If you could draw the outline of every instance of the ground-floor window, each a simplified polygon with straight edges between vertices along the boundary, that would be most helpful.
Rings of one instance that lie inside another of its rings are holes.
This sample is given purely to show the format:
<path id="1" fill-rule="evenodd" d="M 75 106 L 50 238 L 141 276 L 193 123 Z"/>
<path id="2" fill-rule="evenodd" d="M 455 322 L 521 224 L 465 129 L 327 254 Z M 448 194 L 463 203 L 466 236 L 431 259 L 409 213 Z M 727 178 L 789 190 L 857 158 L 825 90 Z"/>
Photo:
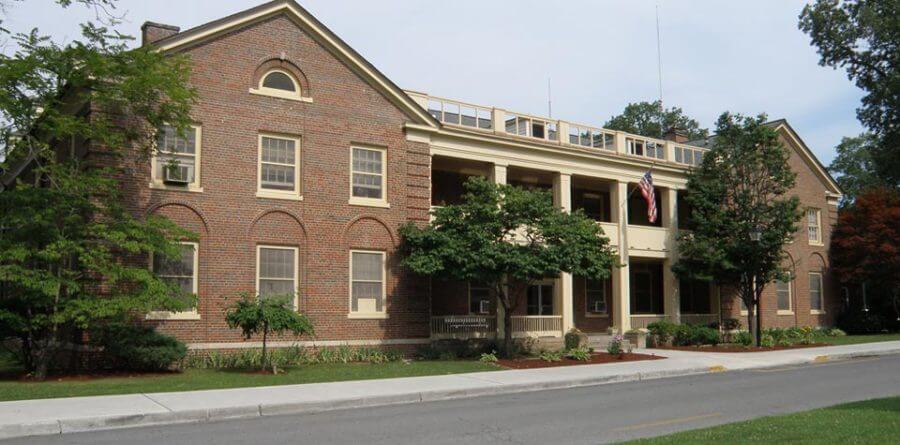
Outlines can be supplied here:
<path id="1" fill-rule="evenodd" d="M 257 252 L 257 292 L 260 298 L 289 298 L 296 309 L 297 305 L 296 297 L 298 289 L 297 270 L 297 248 L 282 246 L 264 246 L 260 245 Z"/>
<path id="2" fill-rule="evenodd" d="M 587 279 L 585 283 L 586 314 L 600 315 L 608 313 L 608 293 L 609 279 L 596 280 Z"/>
<path id="3" fill-rule="evenodd" d="M 194 242 L 183 242 L 179 245 L 180 253 L 177 257 L 169 258 L 162 255 L 152 255 L 151 269 L 158 278 L 168 284 L 178 292 L 171 297 L 189 303 L 198 292 L 198 244 Z M 182 313 L 196 313 L 196 306 L 185 309 Z M 170 313 L 160 311 L 150 315 L 154 316 L 163 316 Z"/>
<path id="4" fill-rule="evenodd" d="M 690 314 L 707 314 L 711 313 L 711 298 L 709 282 L 698 280 L 689 280 L 679 280 L 679 289 L 680 309 L 681 313 Z"/>
<path id="5" fill-rule="evenodd" d="M 634 262 L 632 261 L 629 266 L 630 271 L 629 282 L 630 280 L 631 313 L 636 314 L 660 314 L 664 313 L 663 271 L 663 266 L 661 262 Z"/>
<path id="6" fill-rule="evenodd" d="M 353 250 L 351 254 L 350 274 L 351 278 L 351 315 L 362 316 L 382 316 L 385 312 L 384 302 L 385 296 L 385 253 L 377 251 L 367 251 Z"/>
<path id="7" fill-rule="evenodd" d="M 824 309 L 823 300 L 823 296 L 822 273 L 809 273 L 810 307 L 811 311 L 821 311 Z"/>
<path id="8" fill-rule="evenodd" d="M 553 315 L 553 286 L 550 284 L 543 284 L 529 286 L 527 292 L 527 315 Z"/>
<path id="9" fill-rule="evenodd" d="M 487 314 L 491 312 L 491 303 L 493 299 L 491 297 L 491 289 L 487 286 L 481 283 L 469 283 L 469 310 L 471 314 Z"/>
<path id="10" fill-rule="evenodd" d="M 792 308 L 791 295 L 791 280 L 790 277 L 785 281 L 779 280 L 776 281 L 777 309 L 779 311 L 789 312 Z"/>

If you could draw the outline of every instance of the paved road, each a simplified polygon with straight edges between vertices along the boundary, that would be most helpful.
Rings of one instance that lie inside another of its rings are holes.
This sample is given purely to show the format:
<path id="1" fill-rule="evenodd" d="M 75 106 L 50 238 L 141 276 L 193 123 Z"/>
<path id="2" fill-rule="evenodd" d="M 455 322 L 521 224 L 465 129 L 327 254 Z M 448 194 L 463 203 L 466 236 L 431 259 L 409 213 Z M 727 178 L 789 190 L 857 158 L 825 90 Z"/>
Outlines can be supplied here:
<path id="1" fill-rule="evenodd" d="M 217 445 L 255 443 L 278 444 L 419 444 L 594 444 L 655 435 L 737 421 L 767 415 L 806 410 L 844 402 L 900 394 L 900 355 L 750 371 L 734 372 L 580 388 L 386 407 L 346 410 L 315 414 L 271 417 L 200 424 L 151 427 L 17 439 L 1 444 L 177 444 L 213 444 Z"/>

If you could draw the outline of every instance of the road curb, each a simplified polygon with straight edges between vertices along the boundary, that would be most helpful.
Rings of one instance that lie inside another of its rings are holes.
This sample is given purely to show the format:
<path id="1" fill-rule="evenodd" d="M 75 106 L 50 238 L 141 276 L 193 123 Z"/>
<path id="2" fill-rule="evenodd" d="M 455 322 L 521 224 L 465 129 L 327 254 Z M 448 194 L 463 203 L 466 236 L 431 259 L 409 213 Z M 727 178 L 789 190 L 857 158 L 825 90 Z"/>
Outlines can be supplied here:
<path id="1" fill-rule="evenodd" d="M 631 373 L 597 377 L 510 384 L 497 383 L 484 380 L 484 385 L 472 388 L 412 392 L 364 397 L 271 404 L 249 405 L 223 408 L 177 411 L 116 416 L 103 416 L 20 424 L 0 425 L 0 439 L 129 428 L 133 427 L 212 422 L 230 419 L 239 419 L 283 415 L 315 413 L 347 409 L 405 404 L 541 391 L 573 388 L 724 372 L 726 367 L 718 365 L 706 365 L 680 369 Z M 820 361 L 900 354 L 900 347 L 885 350 L 827 354 L 810 359 L 798 360 L 796 364 L 814 363 Z"/>

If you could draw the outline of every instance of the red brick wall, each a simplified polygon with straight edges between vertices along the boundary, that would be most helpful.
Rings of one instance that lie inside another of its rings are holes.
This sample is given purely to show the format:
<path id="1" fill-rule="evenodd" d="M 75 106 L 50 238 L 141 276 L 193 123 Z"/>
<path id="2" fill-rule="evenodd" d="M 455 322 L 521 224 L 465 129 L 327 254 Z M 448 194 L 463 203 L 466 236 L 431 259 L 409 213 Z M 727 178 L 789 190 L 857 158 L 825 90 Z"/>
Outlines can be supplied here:
<path id="1" fill-rule="evenodd" d="M 158 322 L 159 328 L 189 342 L 219 342 L 242 341 L 238 333 L 224 324 L 223 310 L 237 291 L 255 291 L 256 246 L 262 243 L 298 247 L 299 308 L 311 318 L 319 340 L 423 338 L 429 336 L 427 282 L 406 275 L 397 264 L 398 226 L 408 221 L 428 221 L 430 156 L 427 145 L 407 141 L 402 126 L 411 119 L 286 17 L 274 17 L 185 50 L 194 62 L 190 81 L 200 95 L 191 117 L 202 127 L 201 179 L 202 193 L 149 189 L 150 166 L 145 160 L 134 159 L 122 188 L 136 214 L 158 213 L 200 234 L 199 265 L 199 320 Z M 257 198 L 258 133 L 271 132 L 300 137 L 302 201 Z M 367 320 L 349 319 L 349 248 L 387 251 L 387 319 Z M 389 209 L 349 205 L 350 146 L 355 143 L 386 147 Z M 312 104 L 249 94 L 259 67 L 282 57 L 301 70 Z"/>
<path id="2" fill-rule="evenodd" d="M 762 309 L 764 327 L 817 326 L 833 326 L 835 316 L 841 306 L 839 293 L 828 267 L 828 249 L 831 239 L 831 231 L 837 220 L 837 207 L 826 203 L 826 187 L 789 138 L 781 136 L 782 143 L 790 150 L 791 155 L 789 161 L 791 168 L 797 173 L 796 182 L 793 192 L 800 199 L 803 215 L 793 242 L 787 245 L 785 249 L 790 256 L 795 278 L 792 283 L 792 300 L 793 314 L 780 316 L 777 312 L 777 302 L 774 282 L 767 284 L 763 292 Z M 810 314 L 809 276 L 810 271 L 823 271 L 823 293 L 825 314 Z M 805 210 L 810 207 L 821 210 L 822 246 L 812 245 L 808 242 Z M 746 316 L 740 315 L 740 300 L 736 297 L 732 298 L 729 292 L 723 291 L 723 314 L 728 317 L 739 318 L 746 329 Z"/>

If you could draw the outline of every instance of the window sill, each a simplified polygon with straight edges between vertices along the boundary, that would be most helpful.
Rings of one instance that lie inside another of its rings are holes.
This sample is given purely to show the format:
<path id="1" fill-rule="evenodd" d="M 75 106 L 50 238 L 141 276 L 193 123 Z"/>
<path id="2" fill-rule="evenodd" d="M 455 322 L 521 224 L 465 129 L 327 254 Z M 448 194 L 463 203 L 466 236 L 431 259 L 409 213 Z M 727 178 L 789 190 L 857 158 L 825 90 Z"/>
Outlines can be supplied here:
<path id="1" fill-rule="evenodd" d="M 296 201 L 303 201 L 303 196 L 297 194 L 293 192 L 282 192 L 267 190 L 257 190 L 256 197 L 260 198 L 277 199 Z"/>
<path id="2" fill-rule="evenodd" d="M 312 103 L 313 99 L 310 97 L 300 96 L 295 94 L 284 92 L 279 91 L 281 90 L 274 90 L 262 89 L 250 88 L 248 93 L 256 95 L 297 101 L 301 102 Z"/>
<path id="3" fill-rule="evenodd" d="M 363 198 L 351 197 L 348 202 L 349 205 L 360 206 L 374 207 L 385 208 L 390 208 L 390 205 L 387 201 L 378 199 Z"/>
<path id="4" fill-rule="evenodd" d="M 663 313 L 659 313 L 661 314 L 632 314 L 630 315 L 631 317 L 642 318 L 661 317 L 665 317 L 667 315 Z"/>
<path id="5" fill-rule="evenodd" d="M 349 313 L 347 317 L 349 319 L 388 319 L 388 315 L 385 313 Z"/>
<path id="6" fill-rule="evenodd" d="M 794 312 L 791 310 L 777 310 L 776 314 L 779 315 L 794 315 Z"/>
<path id="7" fill-rule="evenodd" d="M 194 320 L 200 320 L 201 318 L 200 314 L 196 312 L 192 311 L 193 312 L 151 312 L 146 315 L 145 320 L 181 320 L 185 321 Z"/>
<path id="8" fill-rule="evenodd" d="M 186 186 L 173 186 L 165 184 L 161 182 L 152 182 L 149 184 L 149 188 L 158 190 L 175 191 L 182 192 L 201 193 L 204 191 L 203 188 L 195 184 L 191 184 Z"/>
<path id="9" fill-rule="evenodd" d="M 811 246 L 820 247 L 824 247 L 824 243 L 822 242 L 809 242 L 808 245 Z"/>
<path id="10" fill-rule="evenodd" d="M 606 318 L 610 317 L 608 313 L 585 313 L 585 317 L 588 318 Z"/>
<path id="11" fill-rule="evenodd" d="M 826 314 L 826 311 L 824 310 L 810 310 L 810 314 L 815 315 L 822 315 Z"/>

